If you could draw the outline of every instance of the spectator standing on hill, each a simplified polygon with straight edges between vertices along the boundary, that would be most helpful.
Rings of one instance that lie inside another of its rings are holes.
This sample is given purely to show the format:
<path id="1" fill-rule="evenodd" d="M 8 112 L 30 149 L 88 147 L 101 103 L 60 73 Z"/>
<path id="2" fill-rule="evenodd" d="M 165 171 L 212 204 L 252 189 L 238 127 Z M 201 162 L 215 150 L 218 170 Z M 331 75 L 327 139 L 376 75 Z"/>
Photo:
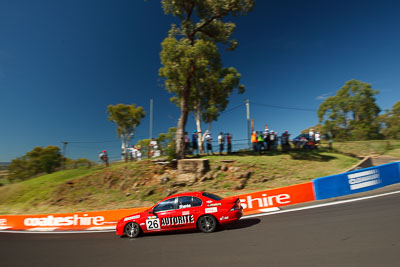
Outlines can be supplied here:
<path id="1" fill-rule="evenodd" d="M 286 151 L 290 150 L 290 146 L 289 139 L 290 135 L 287 130 L 282 134 L 281 139 L 281 143 L 282 151 Z"/>
<path id="2" fill-rule="evenodd" d="M 232 142 L 231 144 L 232 140 L 232 137 L 228 132 L 226 136 L 227 144 L 227 153 L 230 154 L 231 154 L 232 150 Z"/>
<path id="3" fill-rule="evenodd" d="M 267 142 L 268 138 L 269 130 L 266 128 L 263 133 L 264 144 L 262 145 L 264 145 L 264 149 L 267 150 L 268 150 L 268 144 Z"/>
<path id="4" fill-rule="evenodd" d="M 251 141 L 254 153 L 255 152 L 257 152 L 258 151 L 257 146 L 257 136 L 256 131 L 253 131 L 252 135 L 251 136 Z"/>
<path id="5" fill-rule="evenodd" d="M 142 158 L 142 154 L 141 149 L 143 148 L 139 145 L 137 145 L 136 147 L 135 145 L 136 153 L 136 157 L 139 162 Z"/>
<path id="6" fill-rule="evenodd" d="M 319 144 L 321 140 L 321 136 L 319 132 L 316 132 L 315 137 L 315 143 L 318 144 Z"/>
<path id="7" fill-rule="evenodd" d="M 314 129 L 310 129 L 309 134 L 309 141 L 310 141 L 314 142 L 315 138 Z"/>
<path id="8" fill-rule="evenodd" d="M 184 136 L 185 150 L 185 154 L 188 154 L 189 152 L 189 141 L 190 143 L 188 132 L 184 132 Z"/>
<path id="9" fill-rule="evenodd" d="M 199 155 L 197 154 L 199 154 L 198 149 L 198 135 L 197 131 L 193 131 L 192 138 L 192 150 L 193 154 Z M 195 152 L 196 150 L 196 154 Z"/>
<path id="10" fill-rule="evenodd" d="M 276 130 L 275 135 L 275 137 L 274 150 L 278 150 L 279 138 L 278 132 Z"/>
<path id="11" fill-rule="evenodd" d="M 130 157 L 130 161 L 134 161 L 136 158 L 136 150 L 132 144 L 128 150 Z"/>
<path id="12" fill-rule="evenodd" d="M 206 143 L 207 153 L 208 155 L 210 150 L 212 155 L 213 153 L 212 144 L 212 140 L 211 133 L 208 132 L 206 136 Z"/>
<path id="13" fill-rule="evenodd" d="M 108 155 L 106 150 L 105 150 L 101 152 L 100 152 L 98 156 L 100 160 L 104 163 L 105 163 L 106 167 L 110 166 L 109 165 Z"/>
<path id="14" fill-rule="evenodd" d="M 275 144 L 276 138 L 275 134 L 273 130 L 271 130 L 269 134 L 269 150 L 274 150 L 275 148 Z"/>
<path id="15" fill-rule="evenodd" d="M 257 137 L 257 148 L 260 155 L 262 151 L 262 149 L 264 146 L 264 140 L 262 132 L 260 132 L 262 131 L 258 132 Z"/>
<path id="16" fill-rule="evenodd" d="M 151 140 L 149 146 L 150 150 L 149 148 L 149 155 L 147 155 L 151 158 L 155 157 L 155 151 L 158 150 L 158 144 L 156 140 L 154 139 L 156 138 L 151 138 Z"/>
<path id="17" fill-rule="evenodd" d="M 271 150 L 271 144 L 272 146 L 271 140 L 271 136 L 272 132 L 270 132 L 267 128 L 267 137 L 265 141 L 265 142 L 267 145 L 267 150 Z"/>
<path id="18" fill-rule="evenodd" d="M 223 132 L 220 132 L 220 133 L 218 137 L 219 151 L 219 152 L 221 156 L 224 149 L 225 138 Z"/>

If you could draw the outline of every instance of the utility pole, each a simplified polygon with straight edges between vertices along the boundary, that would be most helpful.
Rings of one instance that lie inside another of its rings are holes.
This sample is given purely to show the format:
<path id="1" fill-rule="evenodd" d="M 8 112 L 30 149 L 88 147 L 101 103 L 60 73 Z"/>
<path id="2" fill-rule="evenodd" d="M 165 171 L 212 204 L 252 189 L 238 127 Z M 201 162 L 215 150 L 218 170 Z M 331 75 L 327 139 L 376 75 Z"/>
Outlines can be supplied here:
<path id="1" fill-rule="evenodd" d="M 250 111 L 249 100 L 247 99 L 245 99 L 246 109 L 247 126 L 248 142 L 248 148 L 251 149 L 250 130 Z"/>
<path id="2" fill-rule="evenodd" d="M 63 145 L 63 152 L 62 165 L 62 169 L 65 169 L 65 165 L 66 157 L 65 159 L 67 144 L 68 146 L 68 142 L 64 142 L 66 141 L 60 143 L 64 144 Z"/>

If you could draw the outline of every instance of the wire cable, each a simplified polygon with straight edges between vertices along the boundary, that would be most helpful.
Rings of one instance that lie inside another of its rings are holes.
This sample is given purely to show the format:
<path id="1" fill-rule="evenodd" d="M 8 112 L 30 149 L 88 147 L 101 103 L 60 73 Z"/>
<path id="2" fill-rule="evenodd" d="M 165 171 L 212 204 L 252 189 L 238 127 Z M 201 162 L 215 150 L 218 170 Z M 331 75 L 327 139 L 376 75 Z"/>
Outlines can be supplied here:
<path id="1" fill-rule="evenodd" d="M 250 103 L 254 105 L 269 107 L 272 108 L 285 109 L 301 111 L 316 112 L 317 112 L 317 110 L 304 108 L 287 107 L 283 106 L 273 105 L 268 104 L 264 104 L 252 102 Z"/>

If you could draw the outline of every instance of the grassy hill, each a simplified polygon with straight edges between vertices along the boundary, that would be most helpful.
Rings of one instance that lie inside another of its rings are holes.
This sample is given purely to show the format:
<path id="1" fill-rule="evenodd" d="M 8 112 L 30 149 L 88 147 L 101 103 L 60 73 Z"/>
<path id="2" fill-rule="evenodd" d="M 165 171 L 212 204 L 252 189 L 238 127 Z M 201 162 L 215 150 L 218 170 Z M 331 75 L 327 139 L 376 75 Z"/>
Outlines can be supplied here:
<path id="1" fill-rule="evenodd" d="M 9 183 L 7 179 L 8 171 L 8 167 L 10 163 L 8 162 L 0 162 L 0 186 L 4 184 L 8 184 Z"/>
<path id="2" fill-rule="evenodd" d="M 391 142 L 389 146 L 384 142 L 372 142 L 335 143 L 332 152 L 325 149 L 313 152 L 293 151 L 289 153 L 271 152 L 261 156 L 250 154 L 239 154 L 219 156 L 206 156 L 210 161 L 211 171 L 191 185 L 179 185 L 173 182 L 178 172 L 169 167 L 156 164 L 148 160 L 144 160 L 140 162 L 120 163 L 113 164 L 108 168 L 97 166 L 91 169 L 83 168 L 62 171 L 34 178 L 20 183 L 4 185 L 0 189 L 0 214 L 22 214 L 70 212 L 124 208 L 148 206 L 168 195 L 179 192 L 201 190 L 205 190 L 225 196 L 234 195 L 265 189 L 269 189 L 306 182 L 318 177 L 339 173 L 351 167 L 359 161 L 357 157 L 364 153 L 398 155 L 400 148 L 400 142 Z"/>
<path id="3" fill-rule="evenodd" d="M 400 140 L 378 140 L 374 141 L 363 141 L 341 142 L 335 142 L 333 145 L 333 150 L 336 152 L 354 156 L 363 157 L 371 155 L 389 155 L 395 157 L 400 157 Z M 326 143 L 323 147 L 327 147 Z"/>

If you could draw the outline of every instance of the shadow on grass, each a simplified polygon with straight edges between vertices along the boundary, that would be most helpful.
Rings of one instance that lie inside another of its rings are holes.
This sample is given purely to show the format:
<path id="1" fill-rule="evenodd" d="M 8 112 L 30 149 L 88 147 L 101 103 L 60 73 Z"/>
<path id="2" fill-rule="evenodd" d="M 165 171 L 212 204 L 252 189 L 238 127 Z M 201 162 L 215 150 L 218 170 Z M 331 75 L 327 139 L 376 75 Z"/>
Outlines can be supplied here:
<path id="1" fill-rule="evenodd" d="M 336 157 L 327 155 L 320 154 L 322 153 L 318 151 L 290 151 L 289 154 L 293 160 L 307 160 L 312 161 L 327 162 L 336 159 Z"/>
<path id="2" fill-rule="evenodd" d="M 324 150 L 315 150 L 309 151 L 297 149 L 293 149 L 289 151 L 272 150 L 274 151 L 262 151 L 261 153 L 252 151 L 242 151 L 234 152 L 229 155 L 238 156 L 244 156 L 242 157 L 251 156 L 271 156 L 286 155 L 284 154 L 290 155 L 293 160 L 307 160 L 312 161 L 327 162 L 336 159 L 336 157 L 327 155 L 324 155 L 321 153 L 326 151 Z M 225 155 L 227 154 L 225 154 L 221 156 L 221 160 L 223 160 Z M 209 155 L 204 155 L 200 156 L 196 156 L 199 157 L 206 157 Z M 217 156 L 219 155 L 215 154 L 213 155 Z"/>

